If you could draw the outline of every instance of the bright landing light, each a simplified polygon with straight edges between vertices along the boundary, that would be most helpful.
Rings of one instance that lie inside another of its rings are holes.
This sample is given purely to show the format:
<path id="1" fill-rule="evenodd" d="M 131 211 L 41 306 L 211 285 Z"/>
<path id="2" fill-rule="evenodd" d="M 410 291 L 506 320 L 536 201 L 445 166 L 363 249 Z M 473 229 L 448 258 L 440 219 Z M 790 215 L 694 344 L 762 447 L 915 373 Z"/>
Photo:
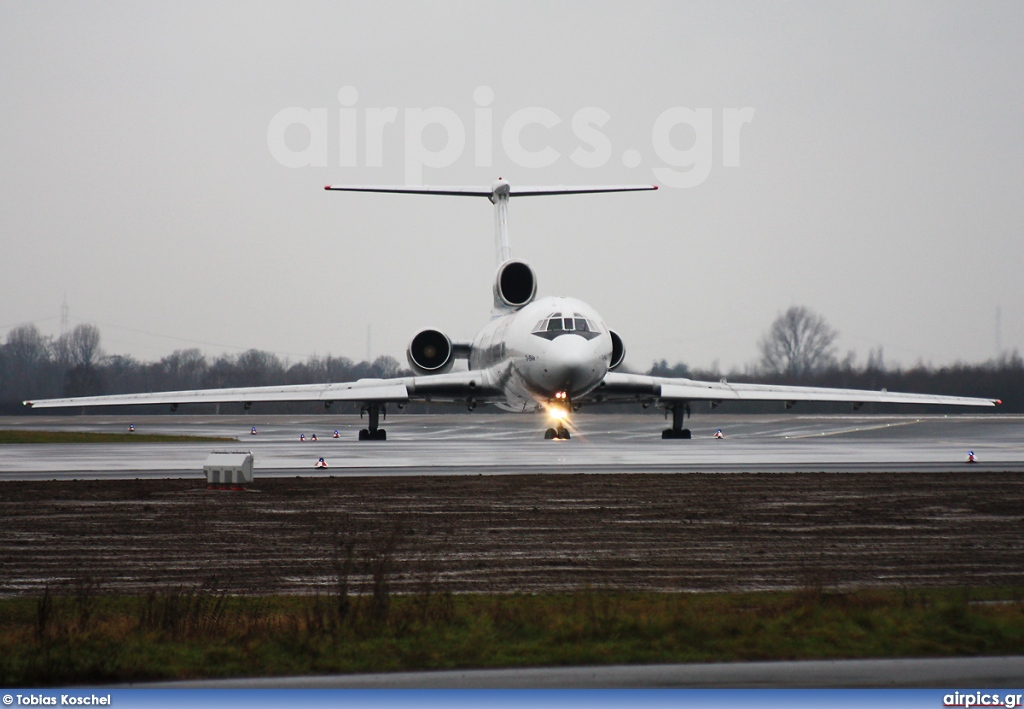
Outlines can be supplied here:
<path id="1" fill-rule="evenodd" d="M 562 421 L 568 418 L 569 412 L 568 408 L 567 393 L 563 391 L 559 391 L 554 394 L 555 401 L 547 404 L 546 408 L 550 416 L 557 421 Z"/>

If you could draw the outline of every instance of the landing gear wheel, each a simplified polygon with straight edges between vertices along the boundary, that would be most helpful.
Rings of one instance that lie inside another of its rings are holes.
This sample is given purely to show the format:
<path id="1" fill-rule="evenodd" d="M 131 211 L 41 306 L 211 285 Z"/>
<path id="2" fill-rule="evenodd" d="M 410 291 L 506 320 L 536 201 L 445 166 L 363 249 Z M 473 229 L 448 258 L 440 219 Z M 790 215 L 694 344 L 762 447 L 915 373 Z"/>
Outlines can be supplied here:
<path id="1" fill-rule="evenodd" d="M 672 427 L 663 431 L 662 436 L 663 439 L 691 439 L 691 431 L 683 427 L 686 415 L 689 414 L 689 405 L 685 402 L 677 402 L 668 406 L 666 410 L 672 414 Z"/>
<path id="2" fill-rule="evenodd" d="M 556 431 L 556 438 L 564 440 L 570 440 L 570 433 L 566 428 L 562 427 Z"/>
<path id="3" fill-rule="evenodd" d="M 367 413 L 369 418 L 368 427 L 359 431 L 359 441 L 365 441 L 369 440 L 376 441 L 386 441 L 386 430 L 378 428 L 382 414 L 386 416 L 386 409 L 385 405 L 377 402 L 369 402 L 362 407 L 360 415 Z"/>
<path id="4" fill-rule="evenodd" d="M 688 429 L 682 429 L 678 431 L 671 429 L 665 429 L 662 434 L 662 439 L 691 439 L 691 431 Z"/>
<path id="5" fill-rule="evenodd" d="M 554 428 L 548 428 L 545 432 L 544 436 L 545 440 L 551 440 L 557 437 L 557 433 Z"/>

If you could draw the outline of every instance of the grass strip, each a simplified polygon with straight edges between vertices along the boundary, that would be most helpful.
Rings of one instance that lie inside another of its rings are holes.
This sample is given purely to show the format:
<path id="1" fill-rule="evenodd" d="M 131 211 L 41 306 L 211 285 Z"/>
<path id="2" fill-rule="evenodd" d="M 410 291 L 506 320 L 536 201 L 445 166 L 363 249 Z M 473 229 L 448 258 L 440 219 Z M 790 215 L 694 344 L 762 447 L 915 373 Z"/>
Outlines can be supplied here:
<path id="1" fill-rule="evenodd" d="M 136 442 L 148 443 L 161 442 L 216 442 L 237 441 L 237 438 L 133 433 L 115 433 L 25 430 L 0 430 L 0 444 L 48 444 L 71 443 L 113 443 Z"/>
<path id="2" fill-rule="evenodd" d="M 727 594 L 668 594 L 589 591 L 550 595 L 455 595 L 440 593 L 406 596 L 335 594 L 279 597 L 235 597 L 215 592 L 176 590 L 142 596 L 103 597 L 80 591 L 72 595 L 0 599 L 0 685 L 39 686 L 176 679 L 470 668 L 591 664 L 958 656 L 1019 654 L 1024 638 L 1024 589 L 868 590 L 846 593 L 815 591 Z"/>

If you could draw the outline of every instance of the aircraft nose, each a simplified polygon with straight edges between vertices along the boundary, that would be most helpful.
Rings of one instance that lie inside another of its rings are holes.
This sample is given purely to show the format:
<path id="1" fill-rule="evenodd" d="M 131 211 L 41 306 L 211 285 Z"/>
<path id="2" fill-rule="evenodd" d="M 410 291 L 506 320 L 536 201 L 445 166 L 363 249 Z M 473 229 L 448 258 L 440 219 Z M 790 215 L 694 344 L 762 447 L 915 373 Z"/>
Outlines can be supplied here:
<path id="1" fill-rule="evenodd" d="M 548 385 L 553 388 L 566 391 L 571 395 L 585 389 L 600 377 L 599 368 L 599 360 L 594 356 L 588 341 L 578 335 L 563 335 L 552 341 L 546 360 L 545 373 Z"/>

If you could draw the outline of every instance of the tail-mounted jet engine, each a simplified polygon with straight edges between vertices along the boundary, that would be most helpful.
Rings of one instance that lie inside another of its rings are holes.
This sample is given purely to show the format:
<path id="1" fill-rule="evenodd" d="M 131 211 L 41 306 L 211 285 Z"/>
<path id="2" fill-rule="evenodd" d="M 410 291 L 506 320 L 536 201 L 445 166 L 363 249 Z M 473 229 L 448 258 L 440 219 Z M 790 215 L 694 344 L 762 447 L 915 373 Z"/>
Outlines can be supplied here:
<path id="1" fill-rule="evenodd" d="M 452 368 L 455 358 L 455 349 L 450 339 L 443 332 L 433 329 L 426 329 L 417 333 L 412 339 L 407 349 L 407 359 L 412 369 L 419 375 L 446 373 Z"/>
<path id="2" fill-rule="evenodd" d="M 536 297 L 537 285 L 536 279 L 533 269 L 524 262 L 510 259 L 499 266 L 496 275 L 494 287 L 494 302 L 496 308 L 506 309 L 510 308 L 517 309 L 531 302 Z"/>
<path id="3" fill-rule="evenodd" d="M 625 356 L 625 351 L 624 344 L 620 336 L 614 330 L 608 330 L 612 340 L 612 350 L 611 359 L 609 363 L 609 370 L 613 370 L 622 364 Z"/>

